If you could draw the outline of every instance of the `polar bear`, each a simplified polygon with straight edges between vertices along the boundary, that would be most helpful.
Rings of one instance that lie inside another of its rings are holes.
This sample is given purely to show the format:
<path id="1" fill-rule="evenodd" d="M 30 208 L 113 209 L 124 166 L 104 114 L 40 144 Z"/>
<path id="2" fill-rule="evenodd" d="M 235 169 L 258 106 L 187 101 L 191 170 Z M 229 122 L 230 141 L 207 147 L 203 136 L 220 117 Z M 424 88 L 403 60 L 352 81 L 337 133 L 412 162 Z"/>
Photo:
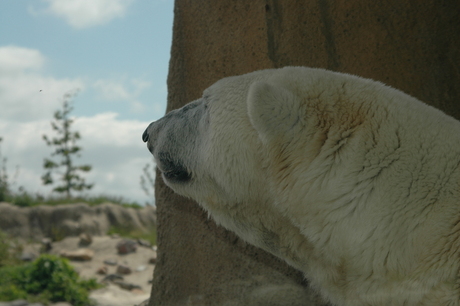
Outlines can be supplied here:
<path id="1" fill-rule="evenodd" d="M 202 97 L 150 124 L 142 136 L 154 158 L 166 184 L 179 194 L 196 200 L 217 223 L 234 232 L 246 241 L 283 259 L 292 266 L 302 271 L 312 286 L 334 305 L 460 305 L 460 122 L 402 92 L 371 80 L 325 70 L 300 67 L 288 67 L 280 69 L 264 70 L 220 80 L 204 91 Z"/>

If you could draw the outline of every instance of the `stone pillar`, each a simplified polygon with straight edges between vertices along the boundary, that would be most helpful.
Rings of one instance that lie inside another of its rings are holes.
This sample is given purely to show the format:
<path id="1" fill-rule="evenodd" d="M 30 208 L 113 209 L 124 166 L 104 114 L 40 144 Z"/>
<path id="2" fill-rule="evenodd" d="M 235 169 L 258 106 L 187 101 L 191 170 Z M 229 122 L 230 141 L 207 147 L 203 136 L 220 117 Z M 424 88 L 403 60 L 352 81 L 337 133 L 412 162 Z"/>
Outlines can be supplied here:
<path id="1" fill-rule="evenodd" d="M 460 2 L 455 0 L 382 1 L 332 0 L 279 1 L 273 0 L 234 1 L 176 0 L 171 57 L 168 80 L 168 111 L 177 108 L 201 96 L 202 91 L 220 78 L 249 72 L 260 69 L 296 65 L 325 68 L 375 79 L 402 90 L 460 119 L 460 17 Z M 158 220 L 158 262 L 155 270 L 150 305 L 220 305 L 226 302 L 231 305 L 324 305 L 310 289 L 301 274 L 274 257 L 241 241 L 233 234 L 215 225 L 196 204 L 173 193 L 157 174 L 156 197 Z"/>

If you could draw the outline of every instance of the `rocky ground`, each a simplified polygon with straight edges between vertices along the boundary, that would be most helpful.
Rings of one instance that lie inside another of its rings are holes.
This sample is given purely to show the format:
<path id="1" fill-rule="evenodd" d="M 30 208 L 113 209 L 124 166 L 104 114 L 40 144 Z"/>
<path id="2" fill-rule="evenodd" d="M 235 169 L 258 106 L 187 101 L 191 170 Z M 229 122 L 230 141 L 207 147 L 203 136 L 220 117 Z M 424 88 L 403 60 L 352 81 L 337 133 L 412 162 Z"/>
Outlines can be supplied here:
<path id="1" fill-rule="evenodd" d="M 142 246 L 138 243 L 130 244 L 134 240 L 126 240 L 118 237 L 104 236 L 99 237 L 93 237 L 92 243 L 83 248 L 94 252 L 92 259 L 87 261 L 72 261 L 72 264 L 83 278 L 97 278 L 99 282 L 103 282 L 109 285 L 105 288 L 96 290 L 91 293 L 91 297 L 97 301 L 99 306 L 127 306 L 137 304 L 149 298 L 151 285 L 148 283 L 152 278 L 156 254 L 155 250 L 144 241 Z M 70 237 L 53 244 L 53 248 L 50 253 L 60 254 L 66 251 L 73 251 L 81 249 L 78 237 Z"/>
<path id="2" fill-rule="evenodd" d="M 98 306 L 131 306 L 140 304 L 149 298 L 151 286 L 150 282 L 153 276 L 154 265 L 156 261 L 156 254 L 155 247 L 150 246 L 147 241 L 137 241 L 129 239 L 124 239 L 117 236 L 98 236 L 92 237 L 83 235 L 79 237 L 68 237 L 58 242 L 51 243 L 49 253 L 69 258 L 71 263 L 82 278 L 95 278 L 100 282 L 106 284 L 106 287 L 91 292 L 90 297 L 96 301 Z M 23 256 L 32 259 L 39 254 L 41 243 L 33 243 L 25 246 Z M 29 304 L 24 301 L 15 301 L 7 303 L 0 302 L 0 306 L 41 306 L 41 304 Z M 70 306 L 66 303 L 60 303 L 52 306 Z"/>
<path id="3" fill-rule="evenodd" d="M 141 209 L 127 208 L 120 205 L 109 203 L 93 206 L 83 203 L 49 206 L 43 205 L 24 208 L 0 201 L 0 230 L 15 239 L 19 240 L 24 247 L 22 255 L 23 260 L 32 260 L 39 256 L 41 247 L 48 245 L 48 252 L 71 259 L 71 263 L 83 278 L 96 278 L 100 282 L 106 283 L 106 287 L 92 292 L 91 297 L 96 300 L 98 306 L 131 306 L 139 304 L 149 298 L 151 286 L 148 281 L 152 279 L 156 252 L 146 241 L 125 240 L 119 237 L 104 235 L 112 228 L 120 228 L 148 233 L 156 226 L 156 214 L 155 207 L 147 206 Z M 40 304 L 29 304 L 25 301 L 17 301 L 5 303 L 0 301 L 0 306 L 44 306 Z M 70 306 L 65 303 L 52 306 Z M 50 237 L 59 242 L 51 242 L 51 239 L 43 237 Z M 30 241 L 42 241 L 42 243 L 30 243 Z"/>

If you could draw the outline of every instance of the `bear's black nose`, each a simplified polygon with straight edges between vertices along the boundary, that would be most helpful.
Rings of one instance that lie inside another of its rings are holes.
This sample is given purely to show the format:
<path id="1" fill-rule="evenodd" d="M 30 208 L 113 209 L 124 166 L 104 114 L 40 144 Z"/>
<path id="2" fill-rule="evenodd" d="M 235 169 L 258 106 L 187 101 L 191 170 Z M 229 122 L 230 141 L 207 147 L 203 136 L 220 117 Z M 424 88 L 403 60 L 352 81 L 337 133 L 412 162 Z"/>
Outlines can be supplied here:
<path id="1" fill-rule="evenodd" d="M 143 142 L 147 142 L 149 139 L 148 128 L 147 128 L 142 135 L 142 138 Z"/>

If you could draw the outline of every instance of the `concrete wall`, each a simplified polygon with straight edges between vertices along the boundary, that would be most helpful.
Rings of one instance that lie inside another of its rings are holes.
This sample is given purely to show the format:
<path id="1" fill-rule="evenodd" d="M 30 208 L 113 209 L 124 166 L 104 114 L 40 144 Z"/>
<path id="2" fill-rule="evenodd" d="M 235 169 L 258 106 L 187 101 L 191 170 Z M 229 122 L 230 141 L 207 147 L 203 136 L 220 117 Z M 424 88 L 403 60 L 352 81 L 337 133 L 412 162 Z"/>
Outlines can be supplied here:
<path id="1" fill-rule="evenodd" d="M 222 77 L 250 72 L 259 69 L 297 65 L 325 68 L 375 79 L 402 90 L 460 119 L 460 17 L 460 2 L 452 0 L 374 1 L 344 0 L 279 1 L 271 0 L 234 1 L 176 0 L 172 47 L 168 81 L 168 111 L 179 107 L 201 96 L 201 91 Z M 276 258 L 241 241 L 232 234 L 215 225 L 195 203 L 175 195 L 157 175 L 156 187 L 158 226 L 159 260 L 155 271 L 150 305 L 264 305 L 324 305 L 310 289 L 300 274 Z"/>

